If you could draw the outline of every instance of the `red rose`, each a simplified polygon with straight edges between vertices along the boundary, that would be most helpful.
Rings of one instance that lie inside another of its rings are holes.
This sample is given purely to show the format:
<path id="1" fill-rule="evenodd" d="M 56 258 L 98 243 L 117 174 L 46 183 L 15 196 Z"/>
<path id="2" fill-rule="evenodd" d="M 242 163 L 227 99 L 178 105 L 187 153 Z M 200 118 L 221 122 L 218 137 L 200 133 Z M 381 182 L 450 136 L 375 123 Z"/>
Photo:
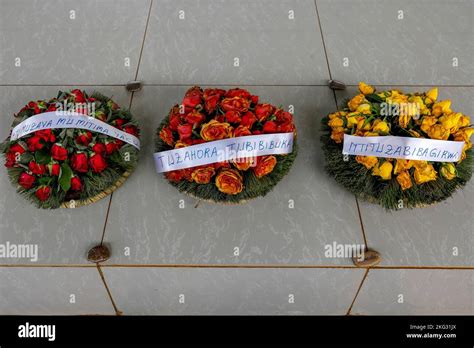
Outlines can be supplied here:
<path id="1" fill-rule="evenodd" d="M 90 131 L 86 131 L 84 132 L 80 132 L 80 133 L 76 138 L 75 140 L 77 144 L 85 146 L 88 146 L 89 144 L 92 140 L 92 134 Z"/>
<path id="2" fill-rule="evenodd" d="M 214 163 L 214 168 L 217 170 L 221 168 L 231 168 L 231 166 L 229 162 L 218 162 Z"/>
<path id="3" fill-rule="evenodd" d="M 76 153 L 78 154 L 73 154 L 71 157 L 71 165 L 73 170 L 80 173 L 85 173 L 88 171 L 88 167 L 87 156 L 85 153 Z"/>
<path id="4" fill-rule="evenodd" d="M 25 150 L 21 145 L 17 143 L 18 144 L 12 144 L 14 145 L 10 146 L 9 151 L 10 152 L 16 155 L 17 154 L 22 154 L 26 151 Z"/>
<path id="5" fill-rule="evenodd" d="M 250 129 L 251 129 L 253 125 L 257 120 L 256 116 L 251 112 L 249 111 L 242 116 L 241 126 L 242 125 Z"/>
<path id="6" fill-rule="evenodd" d="M 293 120 L 293 118 L 291 114 L 281 109 L 277 109 L 274 114 L 276 118 L 276 122 L 281 123 L 285 123 L 292 122 Z"/>
<path id="7" fill-rule="evenodd" d="M 238 97 L 234 97 L 232 98 L 226 98 L 222 100 L 221 105 L 222 109 L 227 112 L 228 111 L 235 111 L 243 113 L 247 112 L 249 107 L 250 107 L 250 101 L 246 99 Z"/>
<path id="8" fill-rule="evenodd" d="M 15 166 L 17 161 L 16 160 L 17 157 L 15 153 L 11 152 L 9 152 L 6 154 L 6 158 L 5 167 L 10 168 L 14 167 Z"/>
<path id="9" fill-rule="evenodd" d="M 41 111 L 39 106 L 36 102 L 30 101 L 32 102 L 29 102 L 27 106 L 29 106 L 27 107 L 34 110 L 34 114 L 39 114 Z"/>
<path id="10" fill-rule="evenodd" d="M 44 146 L 44 141 L 41 137 L 34 135 L 34 136 L 28 139 L 27 141 L 28 149 L 32 152 L 36 152 L 34 151 L 41 150 Z"/>
<path id="11" fill-rule="evenodd" d="M 42 175 L 46 172 L 46 168 L 45 165 L 36 163 L 35 161 L 31 161 L 29 164 L 29 169 L 33 174 L 38 175 Z"/>
<path id="12" fill-rule="evenodd" d="M 178 131 L 180 139 L 181 140 L 190 138 L 192 135 L 193 125 L 191 124 L 187 124 L 183 125 L 179 125 L 178 127 Z"/>
<path id="13" fill-rule="evenodd" d="M 227 98 L 232 98 L 237 97 L 241 98 L 250 99 L 251 95 L 247 90 L 243 89 L 242 89 L 237 88 L 228 90 L 225 96 Z"/>
<path id="14" fill-rule="evenodd" d="M 36 190 L 35 194 L 37 198 L 41 201 L 45 201 L 50 197 L 51 193 L 51 188 L 47 186 L 41 186 Z"/>
<path id="15" fill-rule="evenodd" d="M 263 127 L 263 133 L 276 133 L 278 129 L 277 128 L 277 124 L 275 122 L 271 121 L 266 121 Z"/>
<path id="16" fill-rule="evenodd" d="M 56 138 L 51 129 L 47 129 L 43 130 L 37 131 L 36 130 L 35 135 L 38 136 L 46 142 L 55 142 L 56 140 Z"/>
<path id="17" fill-rule="evenodd" d="M 32 187 L 36 180 L 36 178 L 32 175 L 25 172 L 24 172 L 20 174 L 18 182 L 19 185 L 26 189 L 30 189 Z"/>
<path id="18" fill-rule="evenodd" d="M 191 111 L 193 109 L 198 105 L 202 103 L 202 99 L 203 93 L 201 89 L 201 88 L 196 86 L 189 89 L 186 93 L 182 103 L 184 105 L 186 112 L 187 113 Z"/>
<path id="19" fill-rule="evenodd" d="M 106 150 L 106 154 L 109 155 L 118 150 L 118 146 L 116 142 L 108 142 L 105 146 Z"/>
<path id="20" fill-rule="evenodd" d="M 252 104 L 257 105 L 259 100 L 259 97 L 254 95 L 253 96 L 252 94 L 251 99 Z"/>
<path id="21" fill-rule="evenodd" d="M 86 101 L 86 99 L 83 93 L 83 92 L 78 89 L 74 89 L 76 90 L 72 90 L 70 93 L 74 96 L 76 104 L 77 103 L 85 103 Z"/>
<path id="22" fill-rule="evenodd" d="M 240 113 L 235 111 L 227 111 L 225 114 L 225 118 L 227 122 L 232 123 L 240 123 L 241 121 Z"/>
<path id="23" fill-rule="evenodd" d="M 67 149 L 66 149 L 59 144 L 54 144 L 51 149 L 51 154 L 53 159 L 60 161 L 63 161 L 67 159 L 68 155 L 68 153 Z"/>
<path id="24" fill-rule="evenodd" d="M 278 132 L 285 133 L 289 133 L 294 131 L 295 129 L 294 124 L 291 122 L 287 122 L 289 123 L 286 123 L 278 125 Z"/>
<path id="25" fill-rule="evenodd" d="M 273 113 L 274 109 L 274 108 L 272 105 L 268 104 L 260 104 L 256 106 L 255 110 L 255 114 L 257 118 L 260 122 L 265 120 Z"/>
<path id="26" fill-rule="evenodd" d="M 124 131 L 129 134 L 136 136 L 138 136 L 138 128 L 135 126 L 131 125 L 124 127 Z"/>
<path id="27" fill-rule="evenodd" d="M 217 105 L 221 97 L 225 94 L 225 90 L 219 89 L 206 89 L 203 94 L 204 100 L 204 104 L 205 110 L 209 113 L 213 113 L 217 107 Z"/>
<path id="28" fill-rule="evenodd" d="M 47 109 L 48 113 L 50 111 L 56 111 L 57 109 L 56 105 L 57 104 L 53 103 L 49 105 Z"/>
<path id="29" fill-rule="evenodd" d="M 160 138 L 168 145 L 170 146 L 174 146 L 174 141 L 173 134 L 170 128 L 168 127 L 163 127 L 159 134 Z"/>
<path id="30" fill-rule="evenodd" d="M 82 183 L 79 177 L 75 176 L 71 178 L 71 183 L 70 181 L 71 187 L 71 189 L 74 191 L 81 191 L 82 189 Z"/>
<path id="31" fill-rule="evenodd" d="M 246 127 L 241 125 L 235 129 L 234 132 L 233 136 L 236 137 L 252 135 L 251 131 Z"/>
<path id="32" fill-rule="evenodd" d="M 49 171 L 51 176 L 59 176 L 60 174 L 60 170 L 61 168 L 59 164 L 55 163 L 51 164 L 49 164 L 48 167 Z"/>
<path id="33" fill-rule="evenodd" d="M 198 125 L 202 123 L 206 118 L 206 116 L 198 111 L 196 110 L 194 110 L 187 115 L 184 118 L 187 123 L 194 125 Z"/>
<path id="34" fill-rule="evenodd" d="M 99 154 L 94 154 L 89 160 L 89 164 L 93 172 L 98 173 L 102 172 L 103 171 L 107 168 L 107 163 L 105 159 Z"/>
<path id="35" fill-rule="evenodd" d="M 92 151 L 98 154 L 99 154 L 103 155 L 106 151 L 106 147 L 103 143 L 97 142 L 99 143 L 95 143 L 92 147 Z"/>
<path id="36" fill-rule="evenodd" d="M 125 122 L 124 120 L 119 118 L 119 119 L 114 120 L 114 123 L 116 127 L 117 128 L 121 130 L 123 125 Z"/>

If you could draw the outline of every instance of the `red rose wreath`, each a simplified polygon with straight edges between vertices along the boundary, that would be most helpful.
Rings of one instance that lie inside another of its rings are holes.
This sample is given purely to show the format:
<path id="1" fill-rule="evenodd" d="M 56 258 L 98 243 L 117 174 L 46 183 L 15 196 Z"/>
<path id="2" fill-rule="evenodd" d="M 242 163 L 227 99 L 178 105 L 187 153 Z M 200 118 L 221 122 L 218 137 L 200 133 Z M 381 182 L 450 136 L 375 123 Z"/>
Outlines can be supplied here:
<path id="1" fill-rule="evenodd" d="M 76 89 L 69 92 L 59 92 L 58 97 L 49 100 L 31 101 L 19 111 L 13 124 L 11 134 L 2 145 L 2 151 L 5 155 L 9 177 L 20 193 L 41 208 L 74 207 L 91 203 L 106 196 L 122 184 L 137 164 L 138 147 L 118 138 L 104 134 L 107 126 L 111 127 L 125 138 L 124 133 L 137 140 L 139 133 L 138 126 L 128 111 L 122 109 L 109 98 L 96 93 L 89 97 L 85 92 Z M 55 123 L 60 117 L 56 114 L 59 110 L 72 112 L 68 119 L 70 124 L 82 124 L 80 129 L 69 127 L 63 117 L 63 127 L 48 128 L 47 122 Z M 20 131 L 28 129 L 19 139 L 11 137 L 19 127 Z M 48 120 L 32 121 L 34 117 L 48 116 Z M 91 116 L 83 121 L 83 115 Z"/>

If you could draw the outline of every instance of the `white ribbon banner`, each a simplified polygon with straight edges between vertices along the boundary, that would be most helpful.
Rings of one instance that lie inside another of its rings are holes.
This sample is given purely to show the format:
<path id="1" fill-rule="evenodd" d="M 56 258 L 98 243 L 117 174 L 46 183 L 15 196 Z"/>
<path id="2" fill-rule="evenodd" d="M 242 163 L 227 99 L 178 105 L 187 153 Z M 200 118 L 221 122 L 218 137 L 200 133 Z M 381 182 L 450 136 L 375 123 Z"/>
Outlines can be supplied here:
<path id="1" fill-rule="evenodd" d="M 83 129 L 107 135 L 125 142 L 139 149 L 140 149 L 140 141 L 136 136 L 122 131 L 102 121 L 92 117 L 78 113 L 66 111 L 50 111 L 30 117 L 13 128 L 11 135 L 11 140 L 13 141 L 34 132 L 47 129 L 68 128 L 72 128 Z"/>
<path id="2" fill-rule="evenodd" d="M 245 158 L 251 158 L 259 156 L 291 153 L 293 149 L 293 133 L 278 133 L 274 134 L 255 135 L 232 138 L 214 141 L 166 151 L 159 152 L 154 154 L 156 172 L 161 173 L 215 163 Z"/>
<path id="3" fill-rule="evenodd" d="M 462 151 L 465 144 L 463 141 L 450 141 L 430 139 L 392 136 L 383 136 L 365 137 L 355 136 L 344 134 L 343 154 L 354 155 L 383 157 L 384 158 L 392 158 L 438 162 L 456 162 L 461 159 Z"/>

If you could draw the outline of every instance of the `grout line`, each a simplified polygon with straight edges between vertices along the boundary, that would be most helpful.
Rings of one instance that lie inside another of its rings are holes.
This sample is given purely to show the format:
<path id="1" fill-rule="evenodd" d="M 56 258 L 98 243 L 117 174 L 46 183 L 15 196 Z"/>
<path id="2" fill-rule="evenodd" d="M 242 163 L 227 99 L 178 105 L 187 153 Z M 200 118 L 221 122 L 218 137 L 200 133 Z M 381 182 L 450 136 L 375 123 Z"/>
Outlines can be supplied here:
<path id="1" fill-rule="evenodd" d="M 325 44 L 323 32 L 318 9 L 317 4 L 317 0 L 314 0 L 314 3 L 316 11 L 317 19 L 323 46 L 329 74 L 329 78 L 332 79 L 332 75 L 331 73 L 329 61 L 327 53 L 326 45 Z"/>
<path id="2" fill-rule="evenodd" d="M 367 268 L 367 269 L 362 279 L 357 291 L 351 304 L 346 314 L 347 315 L 351 315 L 351 311 L 358 295 L 369 272 L 370 268 Z"/>
<path id="3" fill-rule="evenodd" d="M 401 266 L 384 266 L 358 267 L 354 265 L 339 266 L 337 265 L 273 265 L 257 264 L 253 265 L 237 264 L 157 264 L 108 264 L 100 263 L 100 267 L 111 268 L 206 268 L 253 269 L 363 269 L 398 270 L 410 269 L 419 270 L 474 270 L 474 266 Z M 87 268 L 96 267 L 96 264 L 34 264 L 5 264 L 0 266 L 0 268 Z"/>
<path id="4" fill-rule="evenodd" d="M 103 243 L 105 234 L 108 221 L 110 209 L 112 203 L 113 195 L 113 191 L 110 196 L 110 197 L 106 214 L 103 229 L 100 245 L 104 244 Z"/>
<path id="5" fill-rule="evenodd" d="M 141 86 L 171 87 L 187 87 L 197 85 L 206 86 L 227 87 L 225 86 L 234 87 L 232 86 L 241 87 L 318 87 L 328 87 L 327 84 L 247 84 L 243 83 L 239 84 L 231 83 L 224 84 L 200 83 L 194 82 L 196 83 L 174 84 L 144 83 Z M 125 87 L 127 84 L 0 84 L 0 87 Z M 463 85 L 421 84 L 374 84 L 368 83 L 372 86 L 377 87 L 437 87 L 444 88 L 442 87 L 451 88 L 472 88 L 474 85 Z M 358 85 L 352 84 L 344 84 L 348 87 L 358 87 Z"/>
<path id="6" fill-rule="evenodd" d="M 143 52 L 145 41 L 147 33 L 149 21 L 153 4 L 153 0 L 151 0 L 150 3 L 148 16 L 147 17 L 145 29 L 142 42 L 141 48 L 138 61 L 137 68 L 135 76 L 135 80 L 137 80 L 138 76 L 139 70 L 140 65 Z"/>
<path id="7" fill-rule="evenodd" d="M 122 313 L 123 312 L 119 311 L 113 298 L 109 288 L 107 284 L 103 273 L 101 269 L 99 264 L 97 264 L 97 269 L 104 285 L 110 300 L 112 304 L 114 309 L 117 316 L 121 315 Z"/>
<path id="8" fill-rule="evenodd" d="M 367 250 L 369 249 L 367 240 L 363 221 L 360 207 L 358 199 L 355 195 L 354 197 L 356 202 L 357 208 L 360 224 L 361 229 L 365 246 L 365 250 Z"/>

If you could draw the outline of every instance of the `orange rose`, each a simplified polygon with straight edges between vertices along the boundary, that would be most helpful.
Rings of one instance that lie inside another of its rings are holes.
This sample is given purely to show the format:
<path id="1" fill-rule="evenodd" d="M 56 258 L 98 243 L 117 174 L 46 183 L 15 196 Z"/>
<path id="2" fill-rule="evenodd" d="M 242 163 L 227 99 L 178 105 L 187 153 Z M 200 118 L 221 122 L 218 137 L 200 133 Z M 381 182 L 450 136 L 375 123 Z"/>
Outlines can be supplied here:
<path id="1" fill-rule="evenodd" d="M 229 123 L 222 123 L 215 120 L 212 120 L 202 126 L 200 134 L 202 138 L 206 141 L 220 140 L 226 138 L 232 137 L 232 133 L 233 129 Z"/>
<path id="2" fill-rule="evenodd" d="M 238 170 L 245 171 L 247 170 L 254 165 L 255 162 L 255 158 L 241 158 L 239 159 L 233 160 L 233 164 Z"/>
<path id="3" fill-rule="evenodd" d="M 234 131 L 234 132 L 233 136 L 236 137 L 252 135 L 251 131 L 247 127 L 240 125 Z"/>
<path id="4" fill-rule="evenodd" d="M 206 184 L 210 182 L 211 178 L 215 175 L 215 171 L 214 167 L 210 166 L 211 167 L 204 167 L 198 168 L 193 171 L 191 176 L 194 181 L 199 184 Z"/>
<path id="5" fill-rule="evenodd" d="M 174 144 L 174 140 L 172 130 L 168 127 L 163 127 L 159 134 L 160 138 L 167 144 L 170 146 L 173 146 Z"/>
<path id="6" fill-rule="evenodd" d="M 258 177 L 256 178 L 260 178 L 272 172 L 277 162 L 277 160 L 275 156 L 263 156 L 257 158 L 257 165 L 253 168 L 254 174 Z"/>
<path id="7" fill-rule="evenodd" d="M 235 195 L 243 191 L 243 178 L 237 170 L 231 169 L 222 169 L 219 173 L 216 178 L 216 185 L 219 191 L 224 192 L 222 193 L 228 194 Z"/>
<path id="8" fill-rule="evenodd" d="M 235 111 L 240 113 L 244 113 L 247 112 L 250 106 L 250 101 L 246 99 L 239 97 L 235 97 L 222 99 L 221 106 L 224 111 Z"/>

